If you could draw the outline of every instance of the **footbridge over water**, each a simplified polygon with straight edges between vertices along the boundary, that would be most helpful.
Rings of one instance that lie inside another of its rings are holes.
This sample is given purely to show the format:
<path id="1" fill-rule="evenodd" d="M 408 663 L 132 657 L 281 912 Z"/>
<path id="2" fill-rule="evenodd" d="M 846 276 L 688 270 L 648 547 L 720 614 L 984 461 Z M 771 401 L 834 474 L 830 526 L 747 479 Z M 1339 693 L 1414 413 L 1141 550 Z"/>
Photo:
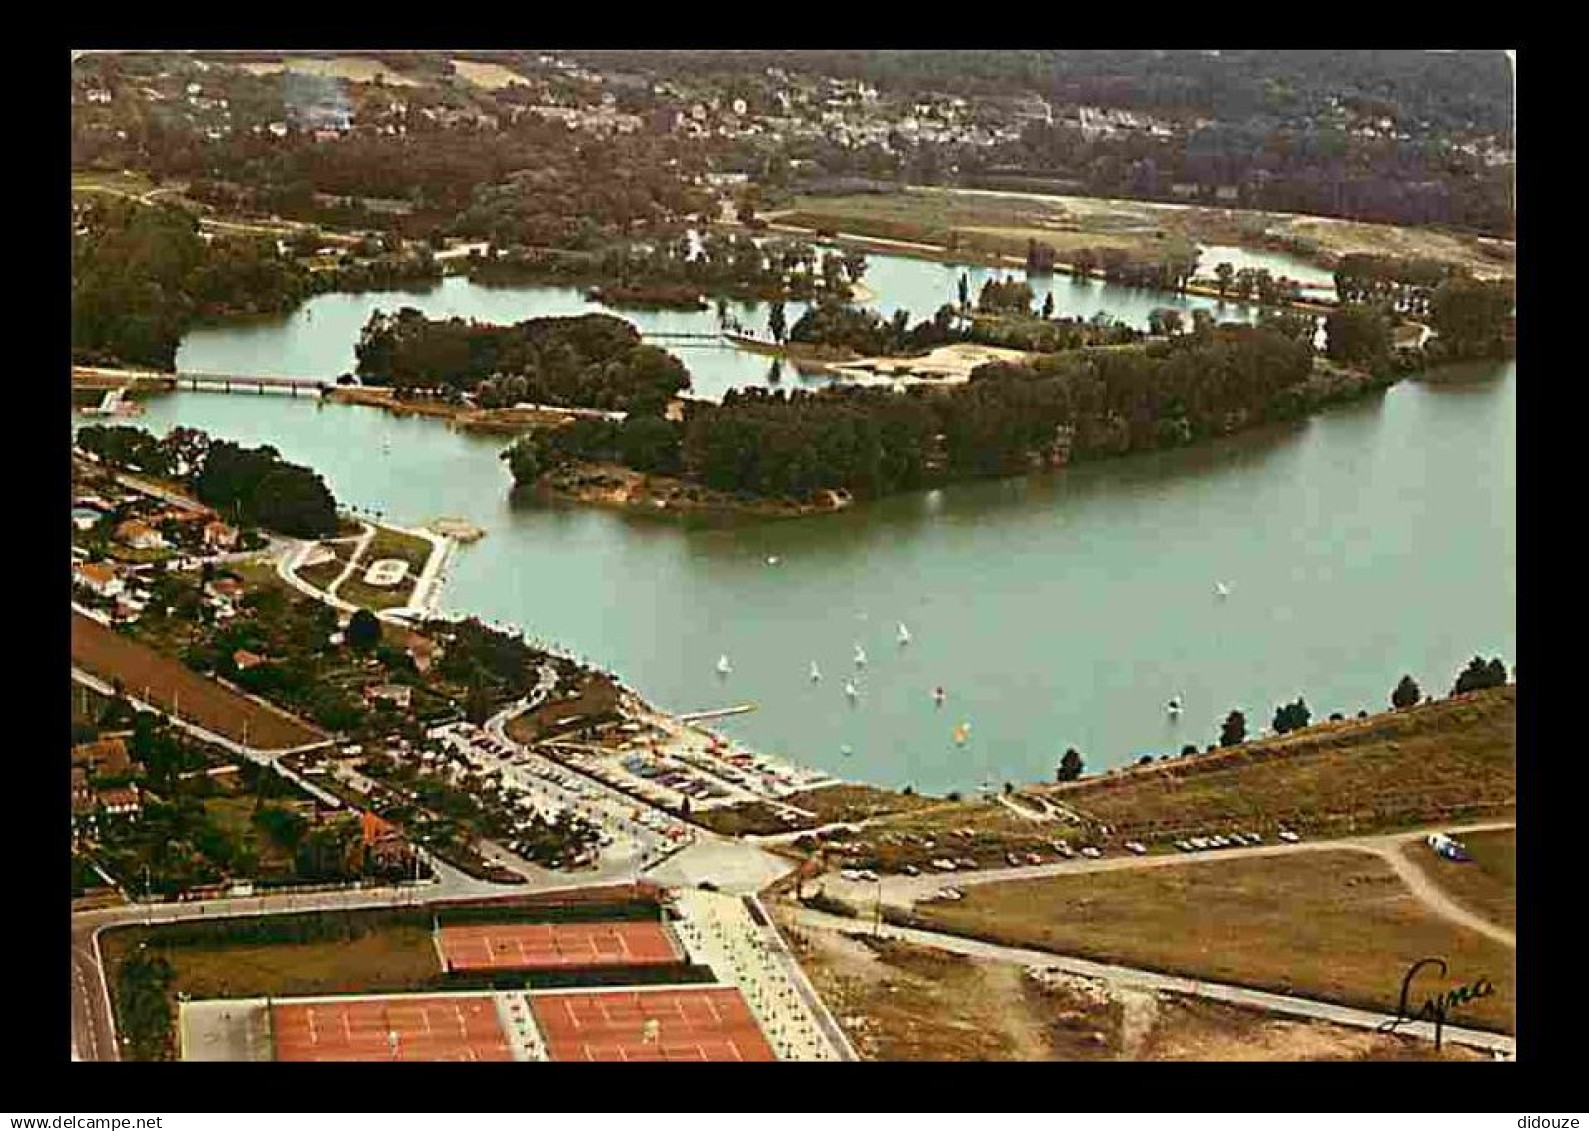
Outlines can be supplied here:
<path id="1" fill-rule="evenodd" d="M 73 386 L 89 388 L 133 388 L 155 386 L 170 389 L 187 389 L 196 391 L 251 392 L 262 394 L 270 390 L 284 391 L 296 397 L 300 389 L 313 397 L 335 386 L 331 381 L 270 375 L 222 374 L 193 371 L 166 372 L 82 367 L 74 367 L 72 372 Z"/>

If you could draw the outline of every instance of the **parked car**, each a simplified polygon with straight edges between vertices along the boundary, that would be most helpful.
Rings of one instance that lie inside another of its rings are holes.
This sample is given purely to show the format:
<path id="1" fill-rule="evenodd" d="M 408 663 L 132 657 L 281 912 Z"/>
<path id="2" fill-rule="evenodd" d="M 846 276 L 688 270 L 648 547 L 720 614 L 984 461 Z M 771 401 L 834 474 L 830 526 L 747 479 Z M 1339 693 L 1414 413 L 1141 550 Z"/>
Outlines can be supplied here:
<path id="1" fill-rule="evenodd" d="M 920 870 L 916 865 L 907 863 L 901 869 L 903 873 L 908 876 L 920 876 Z"/>
<path id="2" fill-rule="evenodd" d="M 1277 834 L 1280 839 L 1288 843 L 1296 843 L 1301 839 L 1299 835 L 1289 830 L 1282 830 Z"/>
<path id="3" fill-rule="evenodd" d="M 1085 846 L 1080 851 L 1082 856 L 1091 859 L 1095 859 L 1102 856 L 1100 850 L 1092 846 Z"/>
<path id="4" fill-rule="evenodd" d="M 1126 848 L 1133 853 L 1139 855 L 1145 855 L 1147 851 L 1146 847 L 1139 842 L 1134 841 L 1124 843 Z"/>
<path id="5" fill-rule="evenodd" d="M 947 887 L 939 890 L 936 894 L 940 898 L 951 901 L 958 901 L 964 898 L 963 892 L 958 889 Z"/>

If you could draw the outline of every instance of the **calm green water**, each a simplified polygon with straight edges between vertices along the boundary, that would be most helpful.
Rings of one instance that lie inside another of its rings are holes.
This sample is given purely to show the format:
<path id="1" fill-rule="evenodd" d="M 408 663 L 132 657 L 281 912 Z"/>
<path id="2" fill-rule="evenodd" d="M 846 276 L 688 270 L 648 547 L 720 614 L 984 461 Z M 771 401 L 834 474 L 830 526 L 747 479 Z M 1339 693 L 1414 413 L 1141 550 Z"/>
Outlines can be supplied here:
<path id="1" fill-rule="evenodd" d="M 719 724 L 727 734 L 852 778 L 935 791 L 1050 777 L 1064 747 L 1077 745 L 1094 769 L 1213 740 L 1225 711 L 1241 706 L 1256 730 L 1281 702 L 1303 693 L 1316 715 L 1380 708 L 1403 671 L 1440 694 L 1475 651 L 1515 659 L 1515 365 L 1456 368 L 1308 420 L 1191 450 L 1135 457 L 1041 478 L 985 482 L 889 499 L 820 519 L 705 525 L 511 500 L 501 441 L 458 434 L 432 421 L 288 397 L 181 393 L 150 401 L 144 426 L 160 431 L 182 422 L 245 443 L 274 443 L 287 458 L 322 470 L 338 498 L 408 524 L 461 515 L 489 532 L 454 558 L 442 607 L 516 624 L 606 666 L 659 705 L 683 711 L 754 700 L 760 709 Z M 323 296 L 288 320 L 193 332 L 178 359 L 183 368 L 325 376 L 352 367 L 352 344 L 369 310 L 401 302 L 496 322 L 590 308 L 575 291 L 550 287 L 484 290 L 453 279 L 425 296 Z M 925 312 L 952 294 L 957 272 L 923 261 L 874 257 L 868 283 L 883 294 L 879 305 Z M 708 348 L 680 350 L 704 394 L 765 377 L 766 359 Z M 1056 294 L 1136 321 L 1167 297 L 1060 280 Z M 715 323 L 715 314 L 635 316 L 647 330 Z M 869 656 L 855 705 L 842 693 L 857 642 Z M 1178 723 L 1163 710 L 1172 694 L 1186 705 Z M 712 670 L 720 653 L 733 664 L 726 680 Z M 951 732 L 967 721 L 970 739 L 957 748 Z M 911 644 L 895 643 L 897 623 L 909 625 Z M 930 696 L 939 684 L 949 695 L 941 709 Z M 814 660 L 825 679 L 807 680 Z"/>

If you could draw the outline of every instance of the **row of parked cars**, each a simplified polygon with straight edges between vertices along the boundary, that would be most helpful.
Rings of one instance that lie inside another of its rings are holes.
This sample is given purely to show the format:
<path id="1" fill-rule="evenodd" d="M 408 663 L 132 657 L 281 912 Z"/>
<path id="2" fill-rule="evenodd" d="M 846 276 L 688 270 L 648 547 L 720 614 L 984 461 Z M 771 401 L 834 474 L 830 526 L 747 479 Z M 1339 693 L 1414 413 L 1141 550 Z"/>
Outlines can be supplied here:
<path id="1" fill-rule="evenodd" d="M 1262 835 L 1255 832 L 1234 832 L 1208 837 L 1192 837 L 1174 842 L 1176 848 L 1183 852 L 1190 852 L 1225 848 L 1257 845 L 1263 843 Z M 1279 840 L 1289 843 L 1295 843 L 1301 839 L 1299 835 L 1289 830 L 1281 829 L 1277 835 Z"/>

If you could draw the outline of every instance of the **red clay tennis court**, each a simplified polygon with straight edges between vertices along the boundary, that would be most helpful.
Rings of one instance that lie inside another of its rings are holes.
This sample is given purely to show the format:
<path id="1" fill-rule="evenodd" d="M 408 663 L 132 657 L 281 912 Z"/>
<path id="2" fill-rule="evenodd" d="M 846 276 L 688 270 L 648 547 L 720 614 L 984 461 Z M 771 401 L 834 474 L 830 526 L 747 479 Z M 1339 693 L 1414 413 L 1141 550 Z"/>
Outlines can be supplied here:
<path id="1" fill-rule="evenodd" d="M 646 991 L 586 992 L 531 994 L 531 1006 L 552 1061 L 769 1061 L 777 1059 L 737 989 L 730 986 Z"/>
<path id="2" fill-rule="evenodd" d="M 441 927 L 438 941 L 446 971 L 521 970 L 579 967 L 668 965 L 685 961 L 682 949 L 663 923 L 656 921 L 606 921 L 533 924 L 496 924 Z"/>
<path id="3" fill-rule="evenodd" d="M 474 996 L 337 1000 L 272 1004 L 271 1015 L 277 1061 L 509 1061 L 512 1057 L 491 995 Z"/>

